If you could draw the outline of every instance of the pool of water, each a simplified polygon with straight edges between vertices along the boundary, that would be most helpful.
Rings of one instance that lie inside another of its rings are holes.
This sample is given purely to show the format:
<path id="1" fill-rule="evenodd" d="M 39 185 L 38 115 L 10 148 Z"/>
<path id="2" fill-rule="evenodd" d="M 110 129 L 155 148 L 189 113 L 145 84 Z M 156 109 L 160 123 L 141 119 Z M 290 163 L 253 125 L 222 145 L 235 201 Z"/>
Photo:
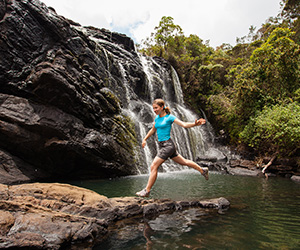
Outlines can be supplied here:
<path id="1" fill-rule="evenodd" d="M 224 175 L 216 173 L 210 174 L 210 178 L 207 182 L 199 173 L 193 170 L 177 172 L 160 173 L 151 194 L 151 198 L 170 198 L 176 200 L 183 200 L 225 197 L 230 201 L 231 205 L 227 211 L 219 212 L 200 209 L 192 209 L 175 212 L 171 214 L 163 214 L 151 220 L 133 219 L 117 224 L 114 230 L 105 241 L 93 249 L 300 249 L 300 184 L 284 178 L 272 178 L 266 179 L 253 177 Z M 115 179 L 71 182 L 71 184 L 87 188 L 109 197 L 134 196 L 135 192 L 141 190 L 147 183 L 148 175 L 141 175 Z"/>

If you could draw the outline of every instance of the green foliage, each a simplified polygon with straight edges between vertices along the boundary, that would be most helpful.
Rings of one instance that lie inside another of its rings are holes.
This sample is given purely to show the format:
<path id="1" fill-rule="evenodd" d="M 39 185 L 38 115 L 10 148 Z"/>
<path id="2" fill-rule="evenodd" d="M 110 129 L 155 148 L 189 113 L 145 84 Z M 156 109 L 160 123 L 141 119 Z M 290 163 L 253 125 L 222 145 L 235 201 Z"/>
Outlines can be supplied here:
<path id="1" fill-rule="evenodd" d="M 264 44 L 260 47 L 253 51 L 253 52 L 248 63 L 239 69 L 233 68 L 231 72 L 233 74 L 235 91 L 234 100 L 235 112 L 238 114 L 241 125 L 246 125 L 250 117 L 254 115 L 256 112 L 261 111 L 263 107 L 272 105 L 283 102 L 286 99 L 290 99 L 293 97 L 294 93 L 300 86 L 299 77 L 300 77 L 299 64 L 300 60 L 299 47 L 294 41 L 290 39 L 292 32 L 288 29 L 276 28 Z"/>
<path id="2" fill-rule="evenodd" d="M 293 97 L 294 101 L 296 101 L 300 102 L 300 88 L 296 90 L 294 94 L 294 99 Z"/>
<path id="3" fill-rule="evenodd" d="M 250 59 L 250 61 L 257 72 L 258 82 L 261 87 L 273 90 L 273 95 L 282 95 L 283 98 L 289 95 L 299 87 L 299 60 L 300 46 L 295 43 L 291 38 L 293 34 L 289 29 L 277 28 L 271 34 L 265 43 L 259 48 L 254 51 Z"/>
<path id="4" fill-rule="evenodd" d="M 250 119 L 250 121 L 240 135 L 241 139 L 246 143 L 255 148 L 264 152 L 271 152 L 278 151 L 286 155 L 290 154 L 296 151 L 300 146 L 300 107 L 299 103 L 296 102 L 285 105 L 276 105 L 272 107 L 267 107 L 255 117 Z"/>

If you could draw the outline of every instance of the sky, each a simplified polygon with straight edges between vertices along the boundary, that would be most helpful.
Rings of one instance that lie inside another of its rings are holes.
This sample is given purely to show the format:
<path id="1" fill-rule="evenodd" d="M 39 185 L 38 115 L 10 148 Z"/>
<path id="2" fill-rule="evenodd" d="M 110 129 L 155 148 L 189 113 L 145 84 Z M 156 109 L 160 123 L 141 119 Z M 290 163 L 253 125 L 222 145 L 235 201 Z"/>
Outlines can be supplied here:
<path id="1" fill-rule="evenodd" d="M 186 37 L 192 34 L 196 35 L 204 41 L 209 40 L 209 46 L 216 47 L 224 43 L 230 43 L 233 47 L 236 43 L 236 38 L 240 38 L 248 34 L 250 26 L 253 25 L 258 30 L 265 21 L 270 17 L 276 17 L 280 12 L 280 0 L 179 0 L 153 0 L 149 1 L 143 0 L 60 0 L 40 0 L 46 4 L 54 8 L 58 14 L 77 22 L 83 26 L 93 26 L 97 28 L 104 28 L 108 30 L 125 34 L 133 39 L 137 43 L 150 36 L 156 26 L 158 26 L 160 21 L 163 16 L 170 16 L 174 19 L 173 22 L 181 27 Z"/>

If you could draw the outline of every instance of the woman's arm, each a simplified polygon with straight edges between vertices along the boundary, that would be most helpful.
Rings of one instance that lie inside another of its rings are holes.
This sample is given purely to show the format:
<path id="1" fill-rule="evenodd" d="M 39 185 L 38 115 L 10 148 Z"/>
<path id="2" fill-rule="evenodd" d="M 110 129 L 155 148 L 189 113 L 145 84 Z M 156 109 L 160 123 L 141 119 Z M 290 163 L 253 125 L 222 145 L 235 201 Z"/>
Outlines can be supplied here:
<path id="1" fill-rule="evenodd" d="M 177 117 L 174 121 L 174 123 L 175 123 L 180 126 L 184 128 L 189 128 L 201 125 L 206 123 L 206 120 L 202 118 L 201 118 L 197 120 L 196 119 L 194 123 L 190 122 L 184 122 L 180 120 Z"/>
<path id="2" fill-rule="evenodd" d="M 150 137 L 156 132 L 155 123 L 153 123 L 153 125 L 151 129 L 149 131 L 145 137 L 142 142 L 142 147 L 144 148 L 146 144 L 146 140 Z"/>

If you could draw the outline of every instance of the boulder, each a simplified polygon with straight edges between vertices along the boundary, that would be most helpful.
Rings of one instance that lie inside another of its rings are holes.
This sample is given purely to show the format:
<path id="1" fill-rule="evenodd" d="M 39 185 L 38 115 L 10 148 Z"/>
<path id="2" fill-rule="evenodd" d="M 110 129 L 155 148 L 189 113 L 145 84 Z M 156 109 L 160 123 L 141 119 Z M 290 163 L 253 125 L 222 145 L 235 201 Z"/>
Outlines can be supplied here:
<path id="1" fill-rule="evenodd" d="M 239 167 L 232 168 L 228 167 L 227 168 L 227 172 L 232 175 L 250 176 L 262 176 L 262 172 L 258 169 L 256 169 L 252 170 Z"/>
<path id="2" fill-rule="evenodd" d="M 291 178 L 291 180 L 292 180 L 296 182 L 300 182 L 300 176 L 293 175 Z"/>

